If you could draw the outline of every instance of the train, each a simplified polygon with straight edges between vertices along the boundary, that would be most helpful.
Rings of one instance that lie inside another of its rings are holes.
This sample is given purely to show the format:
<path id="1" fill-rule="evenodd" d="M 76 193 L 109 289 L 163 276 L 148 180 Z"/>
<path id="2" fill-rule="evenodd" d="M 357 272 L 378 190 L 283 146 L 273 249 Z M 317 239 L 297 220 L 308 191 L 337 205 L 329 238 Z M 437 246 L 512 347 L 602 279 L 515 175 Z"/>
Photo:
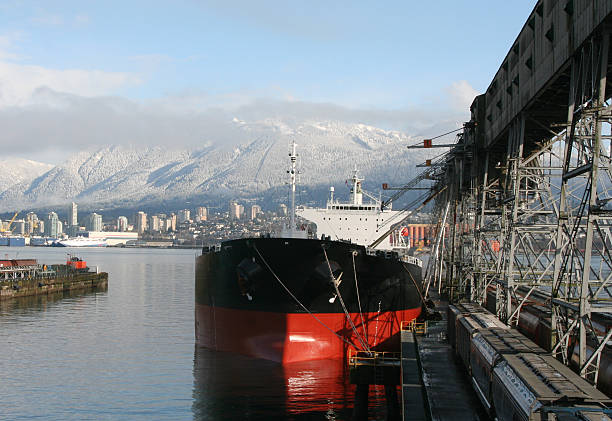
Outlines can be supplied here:
<path id="1" fill-rule="evenodd" d="M 551 313 L 550 308 L 542 304 L 547 297 L 539 297 L 534 293 L 531 298 L 522 306 L 517 325 L 518 330 L 547 351 L 551 351 Z M 608 342 L 602 351 L 599 364 L 599 375 L 597 379 L 597 388 L 612 397 L 612 343 Z M 593 313 L 592 318 L 592 325 L 598 336 L 603 337 L 612 327 L 612 318 L 602 313 Z M 579 350 L 576 337 L 570 337 L 568 359 L 572 368 L 578 371 L 579 361 Z M 486 296 L 485 307 L 490 312 L 495 313 L 496 305 L 496 297 L 494 289 L 489 289 Z M 590 356 L 597 346 L 591 338 L 587 343 L 587 356 Z"/>
<path id="2" fill-rule="evenodd" d="M 496 316 L 484 308 L 470 303 L 449 305 L 448 309 L 447 328 L 449 342 L 466 369 L 475 392 L 490 416 L 500 421 L 589 420 L 610 420 L 612 413 L 612 399 L 553 357 L 543 348 L 516 330 L 496 320 Z"/>

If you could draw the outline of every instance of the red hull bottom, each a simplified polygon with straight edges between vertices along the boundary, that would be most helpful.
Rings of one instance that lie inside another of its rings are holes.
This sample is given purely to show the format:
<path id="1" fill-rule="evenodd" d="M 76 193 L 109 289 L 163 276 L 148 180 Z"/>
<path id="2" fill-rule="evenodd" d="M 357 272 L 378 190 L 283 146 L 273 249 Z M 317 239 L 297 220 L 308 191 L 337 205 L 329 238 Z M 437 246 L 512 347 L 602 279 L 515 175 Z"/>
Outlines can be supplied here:
<path id="1" fill-rule="evenodd" d="M 214 307 L 196 304 L 195 312 L 196 330 L 196 340 L 199 345 L 216 350 L 235 352 L 254 357 L 285 363 L 323 359 L 344 359 L 350 350 L 361 350 L 360 342 L 344 313 L 317 313 L 313 315 L 300 313 L 282 313 L 251 311 Z M 350 316 L 361 339 L 367 338 L 370 348 L 380 351 L 399 351 L 399 332 L 401 322 L 410 321 L 418 317 L 421 311 L 421 307 L 413 309 L 376 313 L 364 313 L 363 318 L 357 313 L 351 313 Z M 345 338 L 346 342 L 335 335 Z"/>

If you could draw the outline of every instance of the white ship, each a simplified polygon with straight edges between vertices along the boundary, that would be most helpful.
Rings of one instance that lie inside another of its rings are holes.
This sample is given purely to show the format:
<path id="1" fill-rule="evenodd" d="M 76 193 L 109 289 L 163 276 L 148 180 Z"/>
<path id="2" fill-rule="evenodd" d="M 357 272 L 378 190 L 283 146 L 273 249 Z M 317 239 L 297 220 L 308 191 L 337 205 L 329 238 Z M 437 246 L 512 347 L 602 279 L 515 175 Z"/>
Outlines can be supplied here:
<path id="1" fill-rule="evenodd" d="M 325 208 L 297 207 L 296 212 L 299 216 L 316 224 L 317 237 L 328 237 L 333 240 L 347 241 L 368 247 L 372 245 L 384 235 L 394 223 L 401 221 L 400 215 L 404 212 L 381 208 L 382 201 L 362 189 L 362 181 L 355 170 L 351 179 L 350 202 L 340 202 L 334 198 L 334 187 L 330 187 L 330 195 Z M 398 228 L 390 233 L 373 248 L 379 250 L 388 250 L 403 251 L 409 247 L 402 234 L 402 229 Z M 364 195 L 370 199 L 364 204 Z"/>
<path id="2" fill-rule="evenodd" d="M 53 243 L 53 246 L 62 247 L 106 247 L 107 245 L 106 239 L 93 239 L 85 237 L 74 237 L 63 240 L 60 240 Z"/>

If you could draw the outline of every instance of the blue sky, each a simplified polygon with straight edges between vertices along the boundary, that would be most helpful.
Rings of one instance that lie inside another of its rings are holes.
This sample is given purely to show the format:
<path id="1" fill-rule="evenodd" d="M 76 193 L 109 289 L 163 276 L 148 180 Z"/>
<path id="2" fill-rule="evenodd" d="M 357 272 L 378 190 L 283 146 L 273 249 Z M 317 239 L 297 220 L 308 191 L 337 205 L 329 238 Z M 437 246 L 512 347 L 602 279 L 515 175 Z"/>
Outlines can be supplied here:
<path id="1" fill-rule="evenodd" d="M 149 107 L 162 106 L 192 112 L 214 107 L 239 109 L 259 101 L 274 101 L 278 103 L 323 104 L 349 110 L 371 111 L 375 113 L 425 109 L 467 115 L 466 107 L 474 93 L 484 91 L 533 8 L 535 1 L 435 1 L 431 2 L 401 1 L 375 2 L 314 0 L 306 2 L 276 1 L 49 1 L 5 0 L 0 5 L 0 112 L 41 105 L 40 89 L 86 98 L 114 98 Z M 392 117 L 377 122 L 387 128 L 407 130 L 418 126 L 393 127 Z"/>

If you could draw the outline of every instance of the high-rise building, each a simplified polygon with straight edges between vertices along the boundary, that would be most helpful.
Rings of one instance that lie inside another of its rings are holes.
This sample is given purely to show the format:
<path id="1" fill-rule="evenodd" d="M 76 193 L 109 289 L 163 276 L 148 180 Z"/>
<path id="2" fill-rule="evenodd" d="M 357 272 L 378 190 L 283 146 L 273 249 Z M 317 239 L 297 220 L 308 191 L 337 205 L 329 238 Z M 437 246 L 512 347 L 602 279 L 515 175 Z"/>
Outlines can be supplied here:
<path id="1" fill-rule="evenodd" d="M 47 237 L 57 238 L 62 231 L 61 227 L 61 223 L 59 220 L 58 215 L 54 212 L 50 212 L 47 216 L 46 224 L 44 224 L 44 232 Z"/>
<path id="2" fill-rule="evenodd" d="M 45 221 L 43 220 L 39 220 L 37 224 L 37 228 L 35 228 L 35 233 L 40 235 L 44 235 L 45 233 Z"/>
<path id="3" fill-rule="evenodd" d="M 167 219 L 170 221 L 168 230 L 176 231 L 177 219 L 177 215 L 173 213 L 171 213 L 170 217 Z"/>
<path id="4" fill-rule="evenodd" d="M 229 202 L 229 214 L 230 218 L 235 219 L 240 219 L 241 215 L 241 205 L 234 201 Z"/>
<path id="5" fill-rule="evenodd" d="M 149 217 L 148 224 L 148 230 L 150 231 L 159 232 L 160 230 L 160 220 L 159 215 L 152 215 Z"/>
<path id="6" fill-rule="evenodd" d="M 190 210 L 186 209 L 185 209 L 178 211 L 178 223 L 182 223 L 189 222 L 190 220 Z"/>
<path id="7" fill-rule="evenodd" d="M 33 234 L 34 230 L 34 226 L 31 221 L 26 220 L 24 223 L 24 234 Z"/>
<path id="8" fill-rule="evenodd" d="M 144 212 L 140 211 L 136 213 L 135 219 L 135 223 L 138 234 L 140 234 L 145 233 L 143 232 L 147 230 L 147 214 Z"/>
<path id="9" fill-rule="evenodd" d="M 282 216 L 287 216 L 287 206 L 284 204 L 280 204 L 279 207 L 279 215 Z"/>
<path id="10" fill-rule="evenodd" d="M 87 223 L 87 227 L 88 231 L 95 231 L 97 232 L 102 231 L 103 224 L 102 223 L 102 216 L 96 213 L 93 213 L 89 215 Z"/>
<path id="11" fill-rule="evenodd" d="M 196 221 L 199 222 L 206 221 L 207 219 L 207 208 L 205 207 L 198 207 L 196 210 Z"/>
<path id="12" fill-rule="evenodd" d="M 261 213 L 261 207 L 258 205 L 252 205 L 250 211 L 250 219 L 252 220 L 256 219 L 259 213 Z"/>
<path id="13" fill-rule="evenodd" d="M 117 219 L 117 231 L 122 232 L 123 232 L 127 231 L 128 227 L 128 221 L 127 217 L 123 216 L 119 216 Z"/>
<path id="14" fill-rule="evenodd" d="M 36 214 L 32 212 L 30 212 L 26 215 L 25 220 L 25 233 L 30 234 L 31 234 L 35 233 L 38 228 L 39 222 L 38 218 Z"/>
<path id="15" fill-rule="evenodd" d="M 77 209 L 77 204 L 73 202 L 69 205 L 68 210 L 68 218 L 67 223 L 68 227 L 78 226 Z"/>

